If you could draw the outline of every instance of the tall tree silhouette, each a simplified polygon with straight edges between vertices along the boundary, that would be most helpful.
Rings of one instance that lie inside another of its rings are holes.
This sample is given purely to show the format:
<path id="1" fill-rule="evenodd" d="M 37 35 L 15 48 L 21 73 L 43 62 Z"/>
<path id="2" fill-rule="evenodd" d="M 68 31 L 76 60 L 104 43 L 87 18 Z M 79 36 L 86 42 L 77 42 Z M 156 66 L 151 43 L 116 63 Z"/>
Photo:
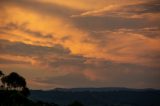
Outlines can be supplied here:
<path id="1" fill-rule="evenodd" d="M 5 82 L 6 83 L 7 83 L 8 88 L 13 89 L 17 89 L 21 90 L 26 87 L 26 82 L 24 78 L 18 74 L 14 72 L 10 73 L 7 77 L 6 75 Z"/>
<path id="2" fill-rule="evenodd" d="M 19 91 L 22 95 L 27 96 L 29 96 L 30 92 L 28 88 L 27 89 L 27 84 L 25 78 L 24 78 L 17 73 L 16 72 L 12 72 L 8 75 L 4 75 L 2 71 L 0 71 L 0 75 L 2 84 L 1 89 L 3 87 L 5 89 L 10 90 L 14 90 Z"/>

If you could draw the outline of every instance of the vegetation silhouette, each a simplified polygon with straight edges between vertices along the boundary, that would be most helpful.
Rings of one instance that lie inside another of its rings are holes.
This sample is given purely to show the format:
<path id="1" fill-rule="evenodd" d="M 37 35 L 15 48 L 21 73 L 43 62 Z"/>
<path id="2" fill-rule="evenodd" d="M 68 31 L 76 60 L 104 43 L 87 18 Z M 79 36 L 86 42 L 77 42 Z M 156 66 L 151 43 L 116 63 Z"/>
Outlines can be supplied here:
<path id="1" fill-rule="evenodd" d="M 1 82 L 0 85 L 1 83 L 0 90 L 0 106 L 59 106 L 53 103 L 53 104 L 46 103 L 41 101 L 40 103 L 40 101 L 38 102 L 30 100 L 28 97 L 30 95 L 30 91 L 28 87 L 27 88 L 27 84 L 25 78 L 18 74 L 19 73 L 13 72 L 12 71 L 9 75 L 5 75 L 0 69 L 0 78 Z"/>
<path id="2" fill-rule="evenodd" d="M 57 104 L 53 103 L 49 103 L 41 101 L 34 101 L 28 98 L 30 94 L 30 91 L 28 87 L 27 88 L 27 83 L 24 77 L 23 77 L 17 73 L 16 72 L 12 72 L 8 75 L 5 75 L 0 69 L 0 106 L 60 106 Z M 71 104 L 67 106 L 84 106 L 79 102 L 74 102 Z"/>
<path id="3" fill-rule="evenodd" d="M 22 89 L 26 88 L 26 82 L 24 78 L 18 74 L 14 72 L 11 73 L 7 76 L 3 76 L 2 79 L 1 79 L 4 86 L 7 85 L 6 88 L 12 90 L 24 90 Z"/>

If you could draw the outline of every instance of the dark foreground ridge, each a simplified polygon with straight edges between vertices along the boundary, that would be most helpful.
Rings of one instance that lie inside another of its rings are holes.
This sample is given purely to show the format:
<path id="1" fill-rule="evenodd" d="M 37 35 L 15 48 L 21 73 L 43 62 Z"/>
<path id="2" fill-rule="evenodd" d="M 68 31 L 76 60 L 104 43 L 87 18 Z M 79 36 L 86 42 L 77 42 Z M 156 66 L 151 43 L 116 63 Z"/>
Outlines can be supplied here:
<path id="1" fill-rule="evenodd" d="M 65 104 L 67 104 L 71 103 L 75 101 L 79 101 L 81 103 L 85 106 L 160 106 L 160 90 L 152 89 L 136 89 L 122 88 L 110 87 L 108 88 L 73 88 L 69 89 L 63 88 L 57 88 L 53 90 L 44 91 L 42 90 L 33 90 L 32 89 L 30 98 L 33 100 L 37 101 L 38 100 L 44 101 L 50 103 L 54 102 L 60 105 L 61 106 L 68 106 Z"/>
<path id="2" fill-rule="evenodd" d="M 15 90 L 11 91 L 12 90 L 0 90 L 0 106 L 59 106 L 53 103 L 52 104 L 50 103 L 39 101 L 32 101 L 32 100 L 27 98 L 27 97 L 23 95 L 19 92 Z"/>

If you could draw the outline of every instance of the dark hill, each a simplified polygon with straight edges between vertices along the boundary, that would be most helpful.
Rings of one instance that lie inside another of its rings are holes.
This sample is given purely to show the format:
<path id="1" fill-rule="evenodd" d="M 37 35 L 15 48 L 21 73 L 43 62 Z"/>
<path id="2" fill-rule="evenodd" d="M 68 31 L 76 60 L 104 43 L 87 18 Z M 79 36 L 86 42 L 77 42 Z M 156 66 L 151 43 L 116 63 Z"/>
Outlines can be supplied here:
<path id="1" fill-rule="evenodd" d="M 14 90 L 0 90 L 0 106 L 59 106 L 55 104 L 54 103 L 50 104 L 46 102 L 38 101 L 33 101 L 30 99 L 29 99 L 23 95 L 18 91 Z"/>
<path id="2" fill-rule="evenodd" d="M 71 103 L 74 101 L 78 101 L 82 103 L 86 106 L 160 106 L 160 90 L 148 89 L 137 89 L 119 88 L 73 88 L 69 89 L 63 88 L 57 88 L 53 90 L 44 91 L 40 90 L 33 90 L 32 89 L 30 98 L 31 98 L 34 100 L 39 100 L 51 103 L 52 102 L 59 104 L 62 106 L 67 106 L 65 105 Z"/>

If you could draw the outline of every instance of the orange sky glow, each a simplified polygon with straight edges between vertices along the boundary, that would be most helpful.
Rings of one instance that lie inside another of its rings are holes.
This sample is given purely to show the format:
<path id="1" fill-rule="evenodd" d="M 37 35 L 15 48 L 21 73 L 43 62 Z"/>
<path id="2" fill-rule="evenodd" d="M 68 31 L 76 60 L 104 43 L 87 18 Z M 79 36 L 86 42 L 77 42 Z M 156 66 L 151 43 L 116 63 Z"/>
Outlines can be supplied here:
<path id="1" fill-rule="evenodd" d="M 7 73 L 14 71 L 19 73 L 27 79 L 29 87 L 32 89 L 50 89 L 58 87 L 119 87 L 146 88 L 160 88 L 160 26 L 159 21 L 160 19 L 159 0 L 67 0 L 1 0 L 0 3 L 0 69 Z"/>

